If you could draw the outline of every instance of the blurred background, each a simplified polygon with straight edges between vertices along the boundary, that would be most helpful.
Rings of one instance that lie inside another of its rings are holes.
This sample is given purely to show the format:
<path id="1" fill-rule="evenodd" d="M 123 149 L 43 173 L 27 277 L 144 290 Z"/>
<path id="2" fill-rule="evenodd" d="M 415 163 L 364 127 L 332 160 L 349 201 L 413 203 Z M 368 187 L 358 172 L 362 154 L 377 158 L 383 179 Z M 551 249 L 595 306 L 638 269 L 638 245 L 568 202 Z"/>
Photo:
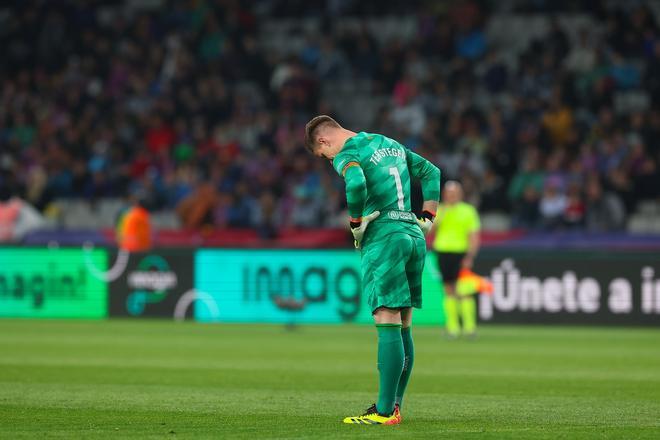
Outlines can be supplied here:
<path id="1" fill-rule="evenodd" d="M 0 8 L 0 44 L 3 48 L 0 97 L 0 187 L 35 208 L 43 227 L 55 231 L 47 236 L 20 231 L 13 239 L 29 243 L 80 237 L 100 243 L 110 242 L 117 215 L 130 194 L 140 196 L 151 213 L 154 229 L 173 232 L 156 236 L 156 245 L 166 244 L 174 231 L 205 231 L 218 237 L 233 228 L 253 230 L 259 238 L 270 239 L 287 229 L 342 228 L 346 220 L 343 184 L 330 167 L 305 153 L 302 144 L 303 124 L 316 114 L 331 114 L 350 130 L 383 132 L 437 163 L 446 179 L 461 179 L 468 201 L 479 207 L 485 231 L 559 231 L 660 233 L 660 170 L 660 35 L 657 24 L 658 2 L 524 1 L 407 2 L 334 0 L 314 2 L 265 0 L 248 2 L 136 0 L 121 2 L 91 1 L 17 1 Z"/>

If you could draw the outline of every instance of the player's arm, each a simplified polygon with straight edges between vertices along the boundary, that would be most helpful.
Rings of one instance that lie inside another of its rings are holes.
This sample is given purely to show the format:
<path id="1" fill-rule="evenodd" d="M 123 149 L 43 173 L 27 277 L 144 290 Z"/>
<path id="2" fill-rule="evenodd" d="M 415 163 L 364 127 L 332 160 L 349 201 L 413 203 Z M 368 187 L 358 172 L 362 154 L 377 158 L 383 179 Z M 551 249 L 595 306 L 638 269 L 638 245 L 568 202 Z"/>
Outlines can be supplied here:
<path id="1" fill-rule="evenodd" d="M 423 202 L 421 218 L 418 220 L 421 228 L 425 235 L 429 233 L 433 226 L 433 221 L 437 211 L 440 194 L 440 179 L 441 173 L 439 169 L 429 161 L 406 148 L 406 157 L 409 170 L 411 176 L 419 180 L 421 184 L 424 202 Z"/>
<path id="2" fill-rule="evenodd" d="M 345 181 L 347 202 L 350 219 L 350 225 L 355 241 L 355 247 L 359 248 L 368 224 L 380 214 L 378 210 L 364 217 L 362 217 L 367 197 L 366 180 L 363 171 L 358 162 L 354 161 L 350 161 L 344 167 L 342 173 Z"/>
<path id="3" fill-rule="evenodd" d="M 358 162 L 352 161 L 346 164 L 342 172 L 345 181 L 345 185 L 347 202 L 351 225 L 362 221 L 362 216 L 367 197 L 366 180 L 363 171 Z"/>
<path id="4" fill-rule="evenodd" d="M 462 266 L 471 269 L 473 265 L 474 259 L 479 251 L 480 245 L 480 235 L 479 230 L 469 233 L 468 240 L 468 249 L 464 258 L 463 257 Z"/>
<path id="5" fill-rule="evenodd" d="M 469 222 L 468 237 L 468 248 L 462 262 L 462 267 L 471 268 L 480 247 L 480 221 L 476 209 L 472 208 L 472 214 Z"/>

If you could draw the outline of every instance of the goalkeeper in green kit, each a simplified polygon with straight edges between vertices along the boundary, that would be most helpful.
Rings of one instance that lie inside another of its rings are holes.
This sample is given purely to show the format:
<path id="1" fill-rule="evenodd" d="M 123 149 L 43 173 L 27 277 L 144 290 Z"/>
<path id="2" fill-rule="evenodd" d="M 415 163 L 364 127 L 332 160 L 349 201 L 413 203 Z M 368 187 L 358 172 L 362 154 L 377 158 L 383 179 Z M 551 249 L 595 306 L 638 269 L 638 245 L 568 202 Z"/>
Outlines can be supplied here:
<path id="1" fill-rule="evenodd" d="M 362 252 L 362 283 L 378 332 L 378 355 L 379 387 L 378 401 L 362 415 L 344 418 L 344 423 L 375 425 L 379 424 L 392 425 L 400 423 L 402 399 L 413 367 L 414 353 L 411 329 L 413 307 L 421 308 L 422 295 L 421 282 L 426 252 L 425 235 L 431 230 L 440 195 L 440 172 L 437 167 L 397 142 L 382 135 L 362 132 L 358 133 L 345 129 L 329 116 L 322 115 L 314 118 L 306 124 L 305 145 L 314 155 L 331 160 L 334 168 L 345 180 L 347 201 L 351 228 L 357 246 Z M 412 176 L 421 182 L 424 200 L 422 217 L 418 219 L 410 210 L 410 180 Z"/>

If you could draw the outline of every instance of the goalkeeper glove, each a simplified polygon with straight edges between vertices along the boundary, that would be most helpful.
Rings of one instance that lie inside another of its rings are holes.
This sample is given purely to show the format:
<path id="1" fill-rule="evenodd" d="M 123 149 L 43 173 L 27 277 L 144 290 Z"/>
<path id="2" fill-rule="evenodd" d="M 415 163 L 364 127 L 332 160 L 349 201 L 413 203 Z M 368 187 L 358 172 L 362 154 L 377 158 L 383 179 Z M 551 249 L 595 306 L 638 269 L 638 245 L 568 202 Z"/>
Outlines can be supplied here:
<path id="1" fill-rule="evenodd" d="M 374 212 L 362 218 L 356 219 L 351 219 L 350 223 L 351 231 L 353 235 L 355 248 L 359 249 L 365 232 L 370 222 L 377 218 L 380 214 L 379 210 Z"/>
<path id="2" fill-rule="evenodd" d="M 431 230 L 433 226 L 434 216 L 431 212 L 427 211 L 423 211 L 420 218 L 416 219 L 424 235 L 428 235 Z"/>

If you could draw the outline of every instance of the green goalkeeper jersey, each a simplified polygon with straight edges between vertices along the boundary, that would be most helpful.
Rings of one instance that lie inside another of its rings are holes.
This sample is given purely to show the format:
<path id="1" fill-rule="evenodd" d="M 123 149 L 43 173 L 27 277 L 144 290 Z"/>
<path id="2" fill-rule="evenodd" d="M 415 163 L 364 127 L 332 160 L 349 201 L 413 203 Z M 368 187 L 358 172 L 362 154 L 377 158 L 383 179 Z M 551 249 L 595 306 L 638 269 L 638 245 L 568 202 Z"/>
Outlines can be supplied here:
<path id="1" fill-rule="evenodd" d="M 399 230 L 417 235 L 422 233 L 411 210 L 410 193 L 411 176 L 421 181 L 424 200 L 438 200 L 440 188 L 440 170 L 427 160 L 411 151 L 396 141 L 380 134 L 360 132 L 347 140 L 342 149 L 333 160 L 333 167 L 346 181 L 349 215 L 356 219 L 378 210 L 382 214 L 368 227 L 365 241 L 374 239 L 378 236 Z"/>

